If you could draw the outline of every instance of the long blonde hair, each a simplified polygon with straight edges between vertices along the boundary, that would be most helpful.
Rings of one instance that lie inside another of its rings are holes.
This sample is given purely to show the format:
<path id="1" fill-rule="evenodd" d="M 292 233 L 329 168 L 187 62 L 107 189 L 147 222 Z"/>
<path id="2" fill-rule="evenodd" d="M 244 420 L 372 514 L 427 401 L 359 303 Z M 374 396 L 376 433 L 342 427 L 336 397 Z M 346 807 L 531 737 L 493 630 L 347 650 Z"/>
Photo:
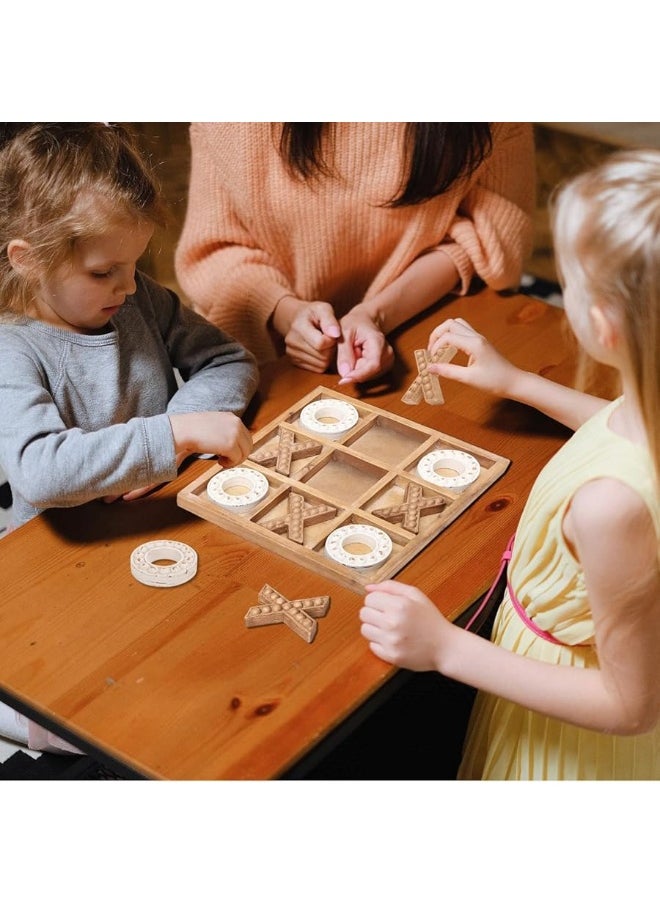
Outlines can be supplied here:
<path id="1" fill-rule="evenodd" d="M 660 153 L 652 150 L 617 151 L 595 168 L 579 175 L 558 189 L 551 200 L 551 216 L 554 240 L 561 280 L 583 295 L 585 303 L 604 305 L 615 313 L 622 328 L 625 346 L 625 366 L 642 413 L 658 484 L 660 477 Z"/>
<path id="2" fill-rule="evenodd" d="M 162 226 L 167 218 L 155 177 L 146 160 L 142 157 L 130 132 L 124 126 L 99 123 L 2 123 L 0 127 L 0 312 L 24 313 L 29 305 L 33 290 L 32 279 L 14 270 L 9 261 L 8 245 L 15 238 L 28 243 L 34 269 L 50 273 L 70 257 L 77 240 L 99 235 L 118 220 L 143 221 Z"/>

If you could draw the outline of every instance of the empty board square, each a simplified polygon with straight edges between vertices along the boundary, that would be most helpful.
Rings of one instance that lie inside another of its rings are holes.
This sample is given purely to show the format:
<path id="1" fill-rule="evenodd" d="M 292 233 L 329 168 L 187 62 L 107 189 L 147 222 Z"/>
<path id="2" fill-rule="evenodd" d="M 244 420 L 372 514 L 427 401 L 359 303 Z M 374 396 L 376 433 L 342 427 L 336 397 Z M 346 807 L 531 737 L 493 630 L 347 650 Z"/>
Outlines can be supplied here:
<path id="1" fill-rule="evenodd" d="M 418 448 L 428 441 L 428 435 L 417 430 L 389 421 L 385 418 L 379 416 L 366 425 L 364 429 L 356 436 L 350 438 L 346 445 L 365 456 L 390 468 L 397 466 L 403 461 L 413 455 Z"/>
<path id="2" fill-rule="evenodd" d="M 353 502 L 371 489 L 387 472 L 344 454 L 337 452 L 329 457 L 319 469 L 310 474 L 305 483 L 327 497 L 347 503 Z"/>

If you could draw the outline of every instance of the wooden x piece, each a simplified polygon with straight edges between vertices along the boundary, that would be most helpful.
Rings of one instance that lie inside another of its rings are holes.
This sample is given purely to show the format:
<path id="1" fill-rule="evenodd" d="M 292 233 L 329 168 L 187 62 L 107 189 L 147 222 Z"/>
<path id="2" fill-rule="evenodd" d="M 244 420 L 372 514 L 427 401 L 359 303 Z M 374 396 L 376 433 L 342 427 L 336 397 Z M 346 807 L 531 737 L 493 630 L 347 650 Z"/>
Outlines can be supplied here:
<path id="1" fill-rule="evenodd" d="M 422 487 L 417 484 L 409 483 L 406 488 L 404 502 L 395 506 L 374 510 L 373 514 L 392 523 L 401 521 L 405 529 L 415 534 L 419 532 L 421 516 L 439 512 L 446 506 L 447 502 L 446 498 L 439 496 L 424 497 Z"/>
<path id="2" fill-rule="evenodd" d="M 303 496 L 292 491 L 288 497 L 288 512 L 286 517 L 268 520 L 260 523 L 264 528 L 279 534 L 286 533 L 291 541 L 302 544 L 304 539 L 304 527 L 324 521 L 336 514 L 336 508 L 325 504 L 311 504 L 305 501 Z"/>
<path id="3" fill-rule="evenodd" d="M 402 401 L 407 404 L 416 405 L 424 399 L 427 403 L 435 405 L 444 403 L 444 399 L 437 375 L 428 372 L 428 364 L 433 363 L 449 363 L 457 353 L 457 349 L 453 347 L 448 347 L 439 353 L 430 356 L 424 348 L 414 352 L 418 371 L 418 375 L 403 396 Z"/>
<path id="4" fill-rule="evenodd" d="M 291 431 L 280 425 L 278 433 L 278 444 L 276 449 L 263 448 L 254 452 L 249 456 L 249 460 L 256 462 L 265 466 L 275 465 L 275 469 L 278 473 L 289 476 L 292 461 L 318 454 L 322 451 L 322 444 L 313 441 L 295 442 Z"/>
<path id="5" fill-rule="evenodd" d="M 253 627 L 276 624 L 285 624 L 303 639 L 310 643 L 314 640 L 317 630 L 317 619 L 326 615 L 330 604 L 330 596 L 323 596 L 298 599 L 291 601 L 269 585 L 265 584 L 260 591 L 258 597 L 259 605 L 251 607 L 244 617 L 246 627 Z"/>

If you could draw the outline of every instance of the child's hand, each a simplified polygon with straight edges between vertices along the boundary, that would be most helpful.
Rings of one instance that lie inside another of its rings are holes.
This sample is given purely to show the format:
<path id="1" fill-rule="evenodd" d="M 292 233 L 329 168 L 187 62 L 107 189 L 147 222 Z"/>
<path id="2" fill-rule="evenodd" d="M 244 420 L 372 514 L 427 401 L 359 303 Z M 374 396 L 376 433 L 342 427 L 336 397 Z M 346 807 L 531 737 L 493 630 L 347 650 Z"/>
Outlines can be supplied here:
<path id="1" fill-rule="evenodd" d="M 364 606 L 360 611 L 361 633 L 369 642 L 370 649 L 378 657 L 397 666 L 416 671 L 439 671 L 439 661 L 442 648 L 449 640 L 449 636 L 454 628 L 435 607 L 429 598 L 416 588 L 393 580 L 367 585 Z"/>
<path id="2" fill-rule="evenodd" d="M 252 451 L 252 437 L 240 418 L 232 413 L 212 411 L 170 415 L 170 418 L 177 456 L 201 453 L 216 455 L 224 466 L 231 467 L 239 465 Z"/>
<path id="3" fill-rule="evenodd" d="M 513 382 L 518 369 L 505 358 L 480 334 L 463 319 L 457 318 L 445 321 L 433 330 L 429 338 L 428 348 L 429 354 L 438 353 L 448 346 L 453 346 L 468 356 L 467 366 L 446 363 L 430 364 L 428 370 L 442 377 L 455 380 L 493 393 L 500 396 L 506 396 Z"/>

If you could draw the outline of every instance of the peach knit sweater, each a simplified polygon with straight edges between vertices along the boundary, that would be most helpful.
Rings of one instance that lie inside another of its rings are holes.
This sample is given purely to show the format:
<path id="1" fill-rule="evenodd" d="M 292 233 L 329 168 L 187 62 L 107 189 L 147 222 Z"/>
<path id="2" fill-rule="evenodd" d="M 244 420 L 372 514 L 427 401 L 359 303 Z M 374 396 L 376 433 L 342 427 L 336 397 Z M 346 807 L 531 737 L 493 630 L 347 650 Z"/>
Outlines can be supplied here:
<path id="1" fill-rule="evenodd" d="M 451 256 L 462 281 L 457 291 L 466 292 L 475 274 L 495 290 L 517 287 L 531 244 L 534 191 L 534 156 L 531 124 L 503 123 L 493 125 L 493 151 L 469 181 L 461 180 L 441 196 L 416 206 L 393 209 L 380 206 L 399 190 L 405 123 L 336 123 L 334 127 L 334 175 L 304 182 L 290 175 L 278 153 L 279 125 L 261 121 L 226 123 L 192 123 L 190 131 L 192 157 L 187 214 L 175 258 L 178 282 L 195 309 L 248 347 L 262 364 L 278 354 L 267 323 L 278 301 L 286 295 L 332 303 L 339 318 L 354 305 L 375 295 L 402 273 L 421 254 L 438 247 Z"/>

